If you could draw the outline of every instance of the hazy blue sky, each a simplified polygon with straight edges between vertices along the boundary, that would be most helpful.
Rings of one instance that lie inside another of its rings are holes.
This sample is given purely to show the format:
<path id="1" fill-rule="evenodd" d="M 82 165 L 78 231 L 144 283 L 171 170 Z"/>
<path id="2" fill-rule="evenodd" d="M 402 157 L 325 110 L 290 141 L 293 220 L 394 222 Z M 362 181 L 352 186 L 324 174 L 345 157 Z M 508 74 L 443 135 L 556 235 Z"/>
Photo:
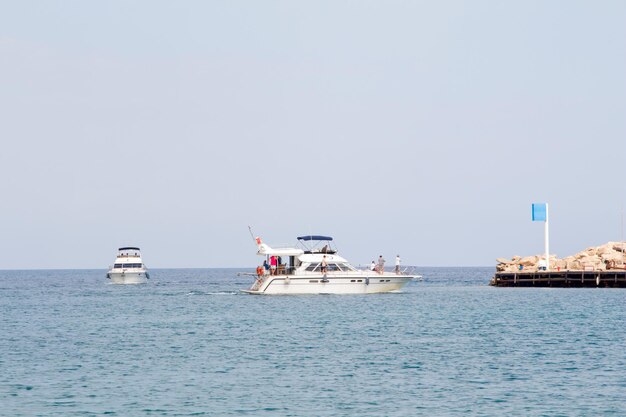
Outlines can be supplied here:
<path id="1" fill-rule="evenodd" d="M 259 260 L 246 226 L 250 225 L 269 243 L 294 243 L 296 235 L 314 233 L 334 235 L 341 253 L 358 265 L 382 254 L 390 261 L 398 252 L 409 265 L 494 265 L 496 257 L 542 253 L 544 224 L 530 222 L 530 203 L 548 201 L 551 213 L 551 252 L 562 256 L 621 237 L 621 212 L 626 196 L 626 1 L 332 1 L 105 1 L 0 1 L 0 268 L 107 268 L 120 245 L 140 245 L 148 267 L 211 267 L 252 266 Z"/>

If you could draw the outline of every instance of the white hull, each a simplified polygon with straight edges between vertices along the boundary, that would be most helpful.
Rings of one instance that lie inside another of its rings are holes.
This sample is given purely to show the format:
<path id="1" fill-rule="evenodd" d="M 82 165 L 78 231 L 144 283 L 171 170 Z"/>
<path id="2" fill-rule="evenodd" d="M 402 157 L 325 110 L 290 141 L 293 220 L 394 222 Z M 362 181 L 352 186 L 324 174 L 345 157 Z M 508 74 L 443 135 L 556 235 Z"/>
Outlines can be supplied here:
<path id="1" fill-rule="evenodd" d="M 147 272 L 123 272 L 125 273 L 117 272 L 109 272 L 107 275 L 113 284 L 143 284 L 147 283 L 148 277 Z"/>
<path id="2" fill-rule="evenodd" d="M 294 295 L 299 294 L 366 294 L 390 292 L 399 290 L 416 276 L 390 274 L 366 276 L 344 275 L 329 275 L 325 278 L 320 275 L 306 275 L 302 276 L 294 275 L 289 276 L 281 275 L 264 277 L 262 283 L 256 282 L 251 289 L 244 292 L 252 294 Z"/>

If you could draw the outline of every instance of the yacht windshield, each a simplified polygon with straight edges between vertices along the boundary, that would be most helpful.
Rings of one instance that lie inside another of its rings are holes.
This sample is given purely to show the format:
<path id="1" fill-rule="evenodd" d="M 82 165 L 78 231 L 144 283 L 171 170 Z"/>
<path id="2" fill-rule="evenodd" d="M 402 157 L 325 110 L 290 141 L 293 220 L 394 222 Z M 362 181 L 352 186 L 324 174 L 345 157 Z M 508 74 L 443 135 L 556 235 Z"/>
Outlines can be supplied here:
<path id="1" fill-rule="evenodd" d="M 347 263 L 328 263 L 327 267 L 327 271 L 332 272 L 330 271 L 337 272 L 350 272 L 356 270 L 352 266 Z M 320 263 L 311 263 L 305 270 L 311 272 L 316 272 L 320 270 Z"/>
<path id="2" fill-rule="evenodd" d="M 114 268 L 142 268 L 142 264 L 140 263 L 123 263 L 125 264 L 120 263 L 116 263 L 115 265 L 114 263 Z"/>
<path id="3" fill-rule="evenodd" d="M 341 263 L 340 266 L 342 270 L 346 272 L 350 271 L 354 271 L 355 270 L 350 264 L 346 263 Z"/>
<path id="4" fill-rule="evenodd" d="M 311 263 L 306 269 L 306 271 L 316 271 L 318 268 L 320 264 L 318 263 Z"/>

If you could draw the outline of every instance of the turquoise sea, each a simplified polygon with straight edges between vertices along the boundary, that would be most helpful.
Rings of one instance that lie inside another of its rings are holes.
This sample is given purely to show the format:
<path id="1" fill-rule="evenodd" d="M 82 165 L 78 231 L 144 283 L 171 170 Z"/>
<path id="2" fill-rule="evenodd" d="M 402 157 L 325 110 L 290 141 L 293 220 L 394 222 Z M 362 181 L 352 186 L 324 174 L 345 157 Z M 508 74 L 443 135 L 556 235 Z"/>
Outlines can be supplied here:
<path id="1" fill-rule="evenodd" d="M 418 268 L 425 281 L 410 283 L 402 293 L 359 296 L 250 296 L 237 291 L 250 285 L 250 277 L 238 277 L 234 269 L 199 269 L 151 270 L 151 283 L 141 286 L 108 285 L 104 270 L 0 271 L 0 416 L 414 416 L 419 415 L 626 416 L 626 290 L 620 289 L 492 288 L 487 285 L 494 268 Z"/>

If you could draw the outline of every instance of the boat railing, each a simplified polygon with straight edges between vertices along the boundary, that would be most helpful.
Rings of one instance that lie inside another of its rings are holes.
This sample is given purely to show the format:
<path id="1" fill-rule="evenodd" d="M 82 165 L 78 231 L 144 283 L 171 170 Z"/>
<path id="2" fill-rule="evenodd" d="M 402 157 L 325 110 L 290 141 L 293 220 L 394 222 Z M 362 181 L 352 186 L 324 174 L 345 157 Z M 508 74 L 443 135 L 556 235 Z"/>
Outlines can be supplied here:
<path id="1" fill-rule="evenodd" d="M 277 275 L 275 276 L 282 275 L 293 275 L 295 271 L 298 268 L 294 267 L 290 267 L 285 265 L 278 265 L 273 274 L 271 269 L 267 271 L 265 275 L 267 276 L 272 275 Z"/>
<path id="2" fill-rule="evenodd" d="M 384 267 L 382 273 L 395 273 L 398 275 L 417 275 L 417 268 L 413 266 L 406 266 L 400 267 L 397 272 L 395 266 L 390 266 L 388 267 Z M 381 274 L 378 267 L 378 264 L 376 264 L 376 268 L 372 271 L 371 266 L 364 266 L 360 265 L 356 268 L 360 271 L 364 273 L 370 273 L 373 275 L 377 275 Z"/>
<path id="3" fill-rule="evenodd" d="M 412 266 L 407 266 L 405 267 L 400 269 L 400 275 L 418 275 L 416 267 Z"/>
<path id="4" fill-rule="evenodd" d="M 297 267 L 283 266 L 278 266 L 274 275 L 277 276 L 294 275 L 299 268 Z M 353 274 L 357 272 L 360 273 L 364 272 L 357 269 L 354 270 L 344 271 L 338 269 L 334 270 L 329 269 L 325 274 L 331 276 L 338 275 Z M 298 273 L 298 275 L 302 275 L 305 276 L 309 275 L 314 276 L 318 276 L 322 273 L 318 267 L 316 270 L 312 271 L 305 270 Z M 269 270 L 267 275 L 272 275 L 271 270 Z"/>
<path id="5" fill-rule="evenodd" d="M 372 271 L 367 267 L 357 267 L 356 269 L 348 271 L 336 270 L 328 270 L 325 274 L 330 276 L 339 275 L 352 274 L 356 272 L 367 275 L 369 274 L 373 276 L 380 273 L 376 270 Z M 266 275 L 270 276 L 272 275 L 277 276 L 294 275 L 298 267 L 279 265 L 276 269 L 274 274 L 269 270 Z M 401 267 L 397 275 L 417 275 L 416 267 L 412 266 Z M 314 271 L 303 271 L 299 273 L 302 275 L 319 275 L 320 271 L 319 268 Z M 385 268 L 384 273 L 396 273 L 394 266 L 389 268 Z"/>

